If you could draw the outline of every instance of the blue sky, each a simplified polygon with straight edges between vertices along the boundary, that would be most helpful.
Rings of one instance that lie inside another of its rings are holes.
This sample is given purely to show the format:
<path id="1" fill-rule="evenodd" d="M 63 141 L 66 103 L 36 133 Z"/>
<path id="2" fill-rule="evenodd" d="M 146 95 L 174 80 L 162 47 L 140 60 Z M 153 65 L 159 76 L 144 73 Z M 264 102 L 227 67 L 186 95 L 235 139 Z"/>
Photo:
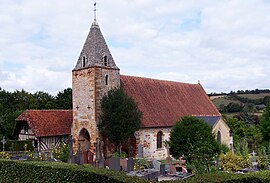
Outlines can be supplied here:
<path id="1" fill-rule="evenodd" d="M 207 92 L 224 92 L 241 89 L 270 88 L 270 82 L 268 75 L 270 68 L 270 4 L 268 0 L 226 0 L 222 1 L 208 0 L 192 0 L 188 1 L 180 0 L 137 0 L 131 1 L 117 0 L 113 1 L 105 0 L 97 0 L 97 20 L 116 63 L 121 70 L 121 74 L 132 75 L 184 82 L 195 83 L 199 80 Z M 39 0 L 0 0 L 0 87 L 10 91 L 24 89 L 31 92 L 40 90 L 55 94 L 59 91 L 71 86 L 71 71 L 75 65 L 93 20 L 93 2 L 88 0 L 80 0 L 80 4 L 74 0 L 49 0 L 45 1 Z"/>

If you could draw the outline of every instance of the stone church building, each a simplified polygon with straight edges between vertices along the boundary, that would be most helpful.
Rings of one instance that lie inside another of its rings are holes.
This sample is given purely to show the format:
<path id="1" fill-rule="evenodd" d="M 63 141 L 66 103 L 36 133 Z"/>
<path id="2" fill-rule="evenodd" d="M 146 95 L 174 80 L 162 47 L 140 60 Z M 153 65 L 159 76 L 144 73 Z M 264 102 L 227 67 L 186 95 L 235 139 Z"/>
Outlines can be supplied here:
<path id="1" fill-rule="evenodd" d="M 60 110 L 27 110 L 16 119 L 16 134 L 19 139 L 36 139 L 39 149 L 49 149 L 52 147 L 51 143 L 57 143 L 60 139 L 64 139 L 71 135 L 73 140 L 73 145 L 74 153 L 79 147 L 85 150 L 95 151 L 95 143 L 98 138 L 102 138 L 97 127 L 98 119 L 101 112 L 101 99 L 110 89 L 121 87 L 127 95 L 134 99 L 142 113 L 141 126 L 140 130 L 135 133 L 131 141 L 136 156 L 139 143 L 143 148 L 143 154 L 145 158 L 150 158 L 163 159 L 167 157 L 164 141 L 169 140 L 171 128 L 181 117 L 188 116 L 194 116 L 203 120 L 213 127 L 213 132 L 219 141 L 229 147 L 232 147 L 232 139 L 230 136 L 230 130 L 226 123 L 217 109 L 212 103 L 203 88 L 200 84 L 191 84 L 179 82 L 160 80 L 140 77 L 120 75 L 120 70 L 117 66 L 111 54 L 99 27 L 95 19 L 92 24 L 88 35 L 75 67 L 72 71 L 73 110 L 68 111 Z M 28 128 L 28 133 L 25 132 Z"/>

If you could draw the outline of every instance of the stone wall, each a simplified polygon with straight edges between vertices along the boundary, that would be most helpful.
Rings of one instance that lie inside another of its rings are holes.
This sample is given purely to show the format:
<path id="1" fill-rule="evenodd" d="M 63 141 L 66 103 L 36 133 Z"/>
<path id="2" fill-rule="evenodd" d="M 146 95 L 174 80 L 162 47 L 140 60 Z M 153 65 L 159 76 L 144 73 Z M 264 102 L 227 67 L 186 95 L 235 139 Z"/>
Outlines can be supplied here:
<path id="1" fill-rule="evenodd" d="M 165 159 L 167 156 L 167 152 L 165 147 L 164 146 L 164 142 L 165 140 L 169 140 L 170 136 L 171 128 L 145 128 L 140 130 L 136 132 L 135 131 L 136 145 L 141 144 L 143 144 L 143 150 L 144 158 L 153 159 L 153 158 L 158 159 Z M 232 147 L 232 137 L 230 137 L 230 129 L 222 118 L 214 125 L 212 133 L 213 132 L 217 138 L 217 134 L 219 130 L 221 134 L 221 140 L 222 144 L 223 144 L 230 148 Z M 160 130 L 163 134 L 162 141 L 163 141 L 162 148 L 157 149 L 157 134 Z"/>
<path id="2" fill-rule="evenodd" d="M 80 131 L 84 128 L 89 132 L 90 136 L 90 143 L 91 149 L 95 149 L 93 144 L 98 135 L 96 124 L 95 107 L 95 68 L 87 68 L 89 69 L 78 70 L 72 72 L 73 106 L 73 122 L 71 132 L 74 141 L 73 148 L 74 152 L 76 152 L 78 147 L 78 143 L 79 135 Z"/>
<path id="3" fill-rule="evenodd" d="M 143 144 L 143 150 L 144 158 L 151 159 L 155 158 L 156 159 L 165 159 L 167 156 L 167 152 L 165 147 L 164 146 L 164 142 L 165 140 L 169 140 L 170 136 L 171 128 L 146 128 L 142 129 L 138 130 L 140 131 L 135 132 L 135 137 L 137 141 L 137 145 L 139 144 Z M 160 130 L 163 134 L 162 139 L 162 148 L 157 148 L 157 134 Z"/>
<path id="4" fill-rule="evenodd" d="M 73 104 L 73 123 L 71 131 L 72 136 L 74 141 L 73 146 L 74 153 L 78 148 L 80 131 L 84 128 L 87 130 L 90 135 L 90 149 L 94 150 L 94 143 L 99 136 L 97 125 L 98 118 L 101 112 L 100 103 L 103 96 L 111 89 L 120 86 L 120 81 L 119 70 L 115 69 L 96 67 L 93 67 L 80 70 L 75 70 L 72 72 Z M 106 86 L 105 79 L 106 75 L 108 75 L 108 81 Z"/>

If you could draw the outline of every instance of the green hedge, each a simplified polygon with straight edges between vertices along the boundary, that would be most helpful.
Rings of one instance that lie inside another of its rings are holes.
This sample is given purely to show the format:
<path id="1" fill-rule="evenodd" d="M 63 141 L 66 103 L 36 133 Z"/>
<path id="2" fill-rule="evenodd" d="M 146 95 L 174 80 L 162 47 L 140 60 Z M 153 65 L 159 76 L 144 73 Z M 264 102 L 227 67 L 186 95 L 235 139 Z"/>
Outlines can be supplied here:
<path id="1" fill-rule="evenodd" d="M 270 171 L 259 171 L 261 172 L 257 172 L 242 174 L 237 174 L 221 172 L 217 173 L 212 173 L 199 175 L 195 175 L 194 177 L 184 180 L 174 181 L 176 183 L 269 183 L 270 181 Z"/>
<path id="2" fill-rule="evenodd" d="M 32 140 L 7 140 L 7 143 L 5 145 L 5 151 L 24 151 L 25 149 L 24 147 L 26 143 L 27 145 L 27 150 L 33 151 L 33 149 Z M 2 152 L 2 143 L 0 143 L 0 149 Z"/>
<path id="3" fill-rule="evenodd" d="M 97 183 L 101 182 L 108 183 L 125 183 L 125 182 L 141 183 L 150 182 L 134 177 L 130 177 L 126 176 L 123 172 L 118 172 L 110 170 L 102 169 L 96 169 L 89 165 L 80 165 L 72 164 L 57 162 L 45 162 L 23 161 L 0 160 L 0 182 L 11 183 L 27 183 L 25 182 L 38 183 L 69 182 L 90 182 Z"/>

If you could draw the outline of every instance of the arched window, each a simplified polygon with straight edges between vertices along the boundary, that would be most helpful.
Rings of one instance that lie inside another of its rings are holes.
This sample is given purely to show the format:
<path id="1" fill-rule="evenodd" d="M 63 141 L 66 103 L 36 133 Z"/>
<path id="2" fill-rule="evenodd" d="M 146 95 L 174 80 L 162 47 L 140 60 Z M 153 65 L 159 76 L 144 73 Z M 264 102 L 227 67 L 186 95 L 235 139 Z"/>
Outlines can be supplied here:
<path id="1" fill-rule="evenodd" d="M 107 56 L 105 55 L 103 58 L 104 66 L 107 66 L 108 64 Z"/>
<path id="2" fill-rule="evenodd" d="M 217 140 L 220 144 L 221 142 L 221 132 L 219 130 L 217 133 Z"/>
<path id="3" fill-rule="evenodd" d="M 105 78 L 105 85 L 108 85 L 108 75 L 106 75 Z"/>
<path id="4" fill-rule="evenodd" d="M 162 148 L 162 138 L 163 134 L 162 131 L 159 131 L 157 134 L 157 149 L 160 148 Z"/>
<path id="5" fill-rule="evenodd" d="M 85 67 L 86 59 L 85 55 L 84 57 L 83 55 L 82 63 L 82 67 Z"/>

